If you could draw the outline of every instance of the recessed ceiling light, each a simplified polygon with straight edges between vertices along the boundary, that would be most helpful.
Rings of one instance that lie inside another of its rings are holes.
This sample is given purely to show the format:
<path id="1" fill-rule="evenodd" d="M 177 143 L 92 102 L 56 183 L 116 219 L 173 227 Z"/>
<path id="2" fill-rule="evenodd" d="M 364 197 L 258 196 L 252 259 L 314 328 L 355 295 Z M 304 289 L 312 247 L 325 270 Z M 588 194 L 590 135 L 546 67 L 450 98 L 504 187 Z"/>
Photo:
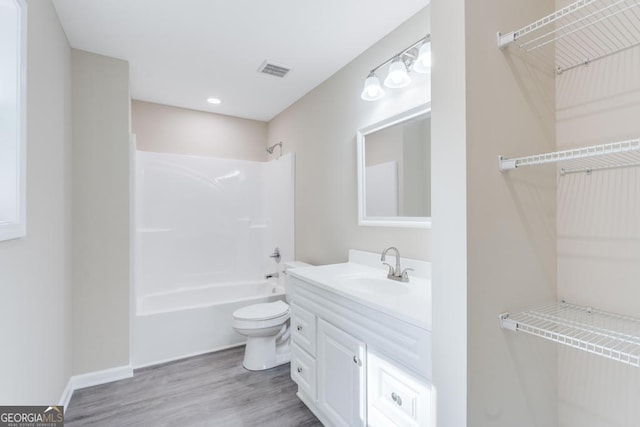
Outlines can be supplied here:
<path id="1" fill-rule="evenodd" d="M 211 104 L 215 104 L 216 105 L 221 103 L 221 100 L 217 98 L 207 98 L 207 102 Z"/>

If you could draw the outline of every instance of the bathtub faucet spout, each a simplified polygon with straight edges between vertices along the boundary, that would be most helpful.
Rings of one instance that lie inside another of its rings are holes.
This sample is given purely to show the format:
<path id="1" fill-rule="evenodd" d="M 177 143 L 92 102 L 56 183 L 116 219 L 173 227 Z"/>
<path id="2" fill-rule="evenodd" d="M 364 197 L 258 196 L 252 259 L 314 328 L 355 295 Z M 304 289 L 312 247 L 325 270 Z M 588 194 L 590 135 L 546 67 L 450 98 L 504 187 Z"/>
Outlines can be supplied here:
<path id="1" fill-rule="evenodd" d="M 265 279 L 276 278 L 280 277 L 278 272 L 274 272 L 274 273 L 267 274 L 265 275 Z"/>

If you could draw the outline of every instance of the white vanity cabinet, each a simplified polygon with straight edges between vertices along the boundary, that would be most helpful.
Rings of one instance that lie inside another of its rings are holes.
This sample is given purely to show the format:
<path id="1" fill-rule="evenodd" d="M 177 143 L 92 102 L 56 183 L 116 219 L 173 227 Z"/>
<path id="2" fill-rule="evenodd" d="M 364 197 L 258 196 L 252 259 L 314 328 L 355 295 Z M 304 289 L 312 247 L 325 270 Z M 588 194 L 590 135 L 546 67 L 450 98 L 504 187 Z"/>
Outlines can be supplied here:
<path id="1" fill-rule="evenodd" d="M 366 390 L 365 384 L 366 374 L 366 347 L 364 343 L 340 329 L 321 319 L 318 319 L 317 338 L 318 353 L 317 358 L 317 387 L 318 397 L 317 402 L 319 410 L 336 426 L 365 426 L 365 417 L 364 413 Z"/>
<path id="2" fill-rule="evenodd" d="M 429 330 L 396 317 L 349 296 L 305 279 L 302 274 L 292 274 L 288 279 L 291 302 L 292 356 L 291 365 L 291 377 L 298 385 L 298 396 L 326 426 L 399 426 L 436 427 L 432 422 L 431 384 L 431 338 Z"/>

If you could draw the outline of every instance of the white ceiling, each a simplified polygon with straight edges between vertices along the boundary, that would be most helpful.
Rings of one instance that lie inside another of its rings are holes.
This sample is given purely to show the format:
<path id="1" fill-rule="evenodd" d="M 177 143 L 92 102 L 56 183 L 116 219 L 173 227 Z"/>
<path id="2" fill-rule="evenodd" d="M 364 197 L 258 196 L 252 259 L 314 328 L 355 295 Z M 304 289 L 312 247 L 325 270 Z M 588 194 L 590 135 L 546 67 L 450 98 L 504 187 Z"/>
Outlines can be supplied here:
<path id="1" fill-rule="evenodd" d="M 135 99 L 265 121 L 269 120 L 319 84 L 429 3 L 429 0 L 225 0 L 53 0 L 63 26 L 72 47 L 130 61 L 131 96 Z M 256 72 L 265 59 L 293 69 L 284 79 Z M 223 103 L 215 106 L 206 103 L 206 97 L 219 97 Z"/>

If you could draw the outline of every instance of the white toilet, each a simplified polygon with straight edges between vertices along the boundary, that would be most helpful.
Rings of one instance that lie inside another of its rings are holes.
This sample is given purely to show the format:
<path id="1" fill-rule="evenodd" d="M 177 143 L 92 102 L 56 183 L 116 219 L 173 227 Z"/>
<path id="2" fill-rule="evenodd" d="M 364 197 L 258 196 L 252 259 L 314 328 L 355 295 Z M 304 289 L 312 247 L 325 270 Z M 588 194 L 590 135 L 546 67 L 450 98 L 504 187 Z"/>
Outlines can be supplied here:
<path id="1" fill-rule="evenodd" d="M 246 369 L 254 371 L 269 369 L 290 362 L 290 355 L 289 340 L 290 336 L 289 325 L 290 309 L 288 304 L 282 300 L 273 302 L 256 304 L 240 308 L 233 313 L 233 327 L 236 332 L 247 337 L 243 365 Z M 301 262 L 286 262 L 284 272 L 289 269 L 309 265 Z M 289 296 L 285 293 L 287 300 Z"/>

